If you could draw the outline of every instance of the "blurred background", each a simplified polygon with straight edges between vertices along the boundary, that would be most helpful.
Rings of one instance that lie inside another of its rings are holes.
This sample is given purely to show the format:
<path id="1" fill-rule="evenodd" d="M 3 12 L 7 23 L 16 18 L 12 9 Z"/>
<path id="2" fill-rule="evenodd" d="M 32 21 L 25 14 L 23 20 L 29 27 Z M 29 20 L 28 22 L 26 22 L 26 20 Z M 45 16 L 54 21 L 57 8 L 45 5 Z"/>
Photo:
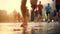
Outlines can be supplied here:
<path id="1" fill-rule="evenodd" d="M 27 10 L 26 11 L 26 17 L 27 25 L 26 30 L 26 34 L 60 34 L 60 1 L 59 0 L 38 0 L 37 3 L 38 6 L 39 2 L 40 1 L 41 1 L 41 3 L 43 6 L 42 12 L 42 16 L 40 20 L 37 21 L 38 16 L 37 18 L 35 15 L 36 15 L 35 12 L 33 14 L 34 14 L 32 17 L 31 13 L 32 15 L 31 10 L 33 9 L 31 7 L 30 0 L 27 0 L 26 5 Z M 21 26 L 23 22 L 23 18 L 21 10 L 21 4 L 22 0 L 0 0 L 0 34 L 22 34 L 23 32 L 23 27 L 21 27 Z M 49 2 L 50 5 L 51 7 L 50 19 L 47 21 L 45 20 L 47 20 L 46 9 L 45 8 Z M 55 9 L 57 11 L 56 14 L 56 16 L 53 16 Z M 33 10 L 35 11 L 37 10 Z M 39 15 L 39 14 L 38 13 L 38 15 Z"/>

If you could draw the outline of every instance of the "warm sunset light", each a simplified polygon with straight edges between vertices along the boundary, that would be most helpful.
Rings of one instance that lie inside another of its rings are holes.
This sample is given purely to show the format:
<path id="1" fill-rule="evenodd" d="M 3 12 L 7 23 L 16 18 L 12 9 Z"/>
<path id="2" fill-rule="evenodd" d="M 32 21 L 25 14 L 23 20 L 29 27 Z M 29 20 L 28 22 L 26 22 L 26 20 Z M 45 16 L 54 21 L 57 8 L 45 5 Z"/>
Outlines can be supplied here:
<path id="1" fill-rule="evenodd" d="M 0 0 L 0 10 L 7 10 L 7 12 L 8 14 L 12 12 L 15 8 L 16 10 L 16 11 L 21 13 L 20 7 L 21 3 L 21 0 Z M 37 1 L 42 1 L 42 4 L 51 3 L 51 0 L 47 1 L 48 0 L 39 0 Z M 26 5 L 30 11 L 31 9 L 30 0 L 27 0 L 27 3 Z"/>
<path id="2" fill-rule="evenodd" d="M 20 10 L 20 6 L 21 0 L 0 0 L 0 10 L 7 10 L 8 13 L 12 12 L 15 8 L 16 9 L 18 13 Z"/>
<path id="3" fill-rule="evenodd" d="M 59 4 L 60 1 L 58 0 L 0 0 L 0 34 L 60 34 L 60 29 L 59 31 L 60 27 L 60 2 Z"/>

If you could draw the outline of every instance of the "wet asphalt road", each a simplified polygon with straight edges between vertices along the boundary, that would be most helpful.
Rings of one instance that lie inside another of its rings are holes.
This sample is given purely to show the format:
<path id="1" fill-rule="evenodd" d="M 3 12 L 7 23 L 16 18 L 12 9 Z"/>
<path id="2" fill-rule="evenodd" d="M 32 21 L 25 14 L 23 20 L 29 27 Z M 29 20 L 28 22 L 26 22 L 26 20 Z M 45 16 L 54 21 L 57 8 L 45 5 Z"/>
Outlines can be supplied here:
<path id="1" fill-rule="evenodd" d="M 52 23 L 54 22 L 50 23 L 43 22 L 41 23 L 37 23 L 33 22 L 35 23 L 31 22 L 33 23 L 28 23 L 27 29 L 26 32 L 28 34 L 60 34 L 60 24 L 58 22 Z M 23 30 L 23 28 L 19 26 L 21 26 L 21 23 L 0 23 L 0 34 L 22 34 Z M 13 29 L 21 29 L 17 31 L 13 31 Z"/>

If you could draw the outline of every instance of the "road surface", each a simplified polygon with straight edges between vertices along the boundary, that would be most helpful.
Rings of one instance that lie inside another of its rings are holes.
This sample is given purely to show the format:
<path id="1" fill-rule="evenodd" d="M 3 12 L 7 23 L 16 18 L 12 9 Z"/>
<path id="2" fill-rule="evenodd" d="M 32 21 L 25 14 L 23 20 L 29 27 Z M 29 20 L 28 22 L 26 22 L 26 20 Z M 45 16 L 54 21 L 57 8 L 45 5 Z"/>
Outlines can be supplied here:
<path id="1" fill-rule="evenodd" d="M 45 22 L 35 23 L 36 22 L 31 22 L 30 24 L 29 22 L 27 28 L 26 33 L 29 34 L 60 34 L 59 32 L 60 30 L 58 29 L 59 27 L 59 23 L 57 21 L 56 23 L 54 22 L 49 23 Z M 21 26 L 22 23 L 0 23 L 0 34 L 22 34 L 23 30 L 23 28 Z"/>

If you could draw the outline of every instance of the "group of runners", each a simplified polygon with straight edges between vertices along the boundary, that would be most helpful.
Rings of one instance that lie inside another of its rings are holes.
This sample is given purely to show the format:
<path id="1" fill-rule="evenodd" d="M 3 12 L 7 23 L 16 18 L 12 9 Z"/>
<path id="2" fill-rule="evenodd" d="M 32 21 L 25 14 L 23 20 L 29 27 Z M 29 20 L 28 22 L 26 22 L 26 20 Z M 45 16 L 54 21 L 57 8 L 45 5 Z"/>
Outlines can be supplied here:
<path id="1" fill-rule="evenodd" d="M 45 11 L 42 11 L 43 8 L 44 10 L 43 4 L 42 6 L 41 1 L 39 1 L 39 3 L 35 9 L 34 14 L 35 12 L 35 16 L 33 16 L 37 18 L 34 20 L 39 21 L 40 21 L 41 18 L 42 20 L 42 15 L 43 17 L 42 12 L 45 12 L 46 10 L 46 14 L 47 18 L 46 21 L 48 21 L 52 18 L 55 20 L 56 20 L 57 14 L 58 14 L 56 9 L 52 9 L 51 5 L 49 4 L 51 3 L 47 3 L 47 5 L 45 7 Z M 54 16 L 52 17 L 50 16 Z M 51 14 L 52 14 L 53 15 L 51 15 Z M 31 17 L 32 17 L 32 16 L 31 15 Z"/>

